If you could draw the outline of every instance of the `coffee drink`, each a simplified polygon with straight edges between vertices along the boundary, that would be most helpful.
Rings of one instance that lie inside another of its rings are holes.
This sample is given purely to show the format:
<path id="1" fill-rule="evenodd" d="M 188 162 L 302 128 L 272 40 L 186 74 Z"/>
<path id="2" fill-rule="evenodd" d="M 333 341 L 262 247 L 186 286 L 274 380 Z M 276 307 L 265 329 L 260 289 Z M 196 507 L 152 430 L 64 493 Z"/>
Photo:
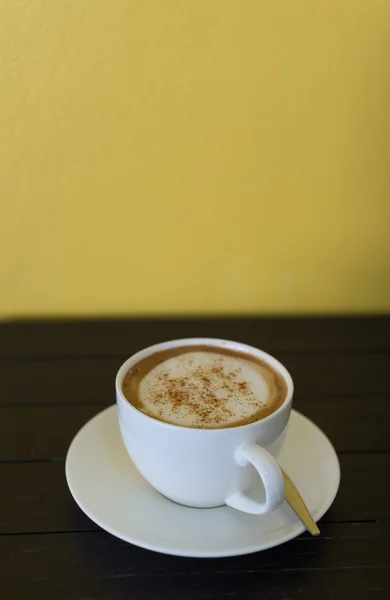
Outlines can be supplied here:
<path id="1" fill-rule="evenodd" d="M 188 345 L 157 352 L 139 361 L 126 373 L 122 387 L 123 393 L 129 403 L 139 410 L 152 417 L 164 422 L 183 427 L 210 429 L 236 427 L 261 420 L 276 411 L 283 403 L 287 395 L 287 384 L 281 374 L 265 361 L 245 352 L 223 347 L 206 345 Z"/>

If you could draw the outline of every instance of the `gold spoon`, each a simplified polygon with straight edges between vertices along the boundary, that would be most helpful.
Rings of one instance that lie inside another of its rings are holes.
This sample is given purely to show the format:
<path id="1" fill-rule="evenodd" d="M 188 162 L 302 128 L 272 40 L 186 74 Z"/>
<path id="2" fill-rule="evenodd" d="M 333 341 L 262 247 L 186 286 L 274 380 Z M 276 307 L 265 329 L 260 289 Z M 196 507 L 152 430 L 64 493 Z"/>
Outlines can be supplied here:
<path id="1" fill-rule="evenodd" d="M 288 503 L 309 532 L 314 536 L 318 536 L 321 532 L 313 519 L 298 490 L 288 475 L 282 469 L 282 473 L 284 478 L 286 499 Z"/>

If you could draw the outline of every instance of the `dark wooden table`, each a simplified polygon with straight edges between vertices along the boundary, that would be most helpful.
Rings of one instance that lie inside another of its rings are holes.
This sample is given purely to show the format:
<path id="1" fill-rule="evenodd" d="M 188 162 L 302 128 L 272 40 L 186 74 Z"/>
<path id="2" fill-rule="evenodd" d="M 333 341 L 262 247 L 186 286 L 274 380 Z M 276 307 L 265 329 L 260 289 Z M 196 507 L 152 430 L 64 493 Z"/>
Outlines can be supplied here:
<path id="1" fill-rule="evenodd" d="M 390 434 L 390 318 L 326 318 L 274 319 L 145 320 L 2 323 L 0 332 L 0 599 L 15 600 L 24 598 L 93 600 L 179 598 L 184 600 L 218 598 L 260 599 L 264 600 L 372 598 L 379 600 L 390 599 Z M 113 381 L 117 368 L 132 352 L 158 341 L 186 336 L 209 336 L 235 339 L 255 345 L 275 355 L 288 367 L 296 383 L 295 407 L 316 422 L 327 433 L 339 454 L 342 473 L 341 487 L 334 504 L 321 521 L 321 538 L 314 539 L 305 534 L 282 546 L 261 553 L 228 559 L 185 559 L 156 554 L 125 543 L 102 531 L 79 510 L 67 489 L 64 474 L 64 461 L 69 442 L 85 421 L 114 401 Z"/>

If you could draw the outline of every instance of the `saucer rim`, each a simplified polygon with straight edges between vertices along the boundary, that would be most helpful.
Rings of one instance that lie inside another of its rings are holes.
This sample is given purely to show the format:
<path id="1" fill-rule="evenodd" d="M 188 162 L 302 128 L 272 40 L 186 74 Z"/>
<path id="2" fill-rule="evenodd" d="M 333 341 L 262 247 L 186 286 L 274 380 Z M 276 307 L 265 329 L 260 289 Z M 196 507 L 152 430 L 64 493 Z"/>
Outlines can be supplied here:
<path id="1" fill-rule="evenodd" d="M 125 535 L 115 528 L 105 524 L 83 505 L 82 501 L 78 499 L 77 495 L 71 484 L 71 476 L 69 464 L 72 451 L 86 428 L 99 418 L 104 418 L 105 414 L 116 411 L 116 404 L 112 404 L 95 415 L 84 424 L 76 434 L 69 446 L 65 461 L 65 474 L 68 487 L 75 502 L 88 518 L 103 530 L 121 540 L 141 548 L 163 554 L 188 558 L 222 558 L 246 555 L 269 549 L 283 544 L 297 537 L 306 531 L 305 525 L 298 521 L 292 531 L 264 542 L 260 541 L 256 544 L 252 544 L 236 550 L 231 548 L 224 551 L 194 551 L 182 549 L 167 548 Z M 337 494 L 340 484 L 341 475 L 339 459 L 335 449 L 328 437 L 312 420 L 293 408 L 291 414 L 305 421 L 311 426 L 315 428 L 317 434 L 321 435 L 329 445 L 329 451 L 333 453 L 334 465 L 334 475 L 332 479 L 332 487 L 327 489 L 327 493 L 319 510 L 312 516 L 317 523 L 329 509 Z M 218 510 L 227 506 L 223 506 L 211 509 Z M 169 503 L 169 499 L 164 499 Z"/>

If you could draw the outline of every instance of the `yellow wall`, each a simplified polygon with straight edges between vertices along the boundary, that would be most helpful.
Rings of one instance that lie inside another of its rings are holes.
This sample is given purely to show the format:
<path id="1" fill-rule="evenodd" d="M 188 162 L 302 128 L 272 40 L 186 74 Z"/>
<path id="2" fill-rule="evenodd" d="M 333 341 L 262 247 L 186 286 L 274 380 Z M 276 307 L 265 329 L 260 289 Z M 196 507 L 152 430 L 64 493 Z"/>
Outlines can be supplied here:
<path id="1" fill-rule="evenodd" d="M 390 4 L 389 0 L 3 0 L 0 4 L 0 315 L 239 311 L 264 312 L 390 311 L 390 247 L 389 224 L 390 186 Z"/>

